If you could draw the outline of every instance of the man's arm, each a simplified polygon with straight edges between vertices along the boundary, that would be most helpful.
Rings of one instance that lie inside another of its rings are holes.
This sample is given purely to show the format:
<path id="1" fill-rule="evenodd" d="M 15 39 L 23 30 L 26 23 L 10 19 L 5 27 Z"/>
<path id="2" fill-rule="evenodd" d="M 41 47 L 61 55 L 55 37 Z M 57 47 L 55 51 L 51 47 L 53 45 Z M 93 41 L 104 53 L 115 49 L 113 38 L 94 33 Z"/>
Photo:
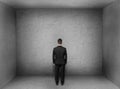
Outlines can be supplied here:
<path id="1" fill-rule="evenodd" d="M 53 64 L 55 64 L 55 57 L 56 59 L 55 54 L 55 49 L 53 49 L 53 57 L 52 55 L 53 59 Z"/>
<path id="2" fill-rule="evenodd" d="M 64 53 L 65 64 L 67 64 L 67 51 L 65 47 L 65 55 Z"/>

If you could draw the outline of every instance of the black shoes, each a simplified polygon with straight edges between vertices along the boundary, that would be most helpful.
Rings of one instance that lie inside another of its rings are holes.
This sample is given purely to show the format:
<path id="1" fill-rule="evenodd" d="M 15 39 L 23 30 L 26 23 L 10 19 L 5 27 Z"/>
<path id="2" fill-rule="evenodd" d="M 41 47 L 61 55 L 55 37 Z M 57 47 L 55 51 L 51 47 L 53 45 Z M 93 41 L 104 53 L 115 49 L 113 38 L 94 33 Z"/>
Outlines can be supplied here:
<path id="1" fill-rule="evenodd" d="M 62 87 L 64 84 L 64 82 L 62 80 L 61 83 Z M 57 87 L 59 84 L 59 82 L 56 82 Z"/>

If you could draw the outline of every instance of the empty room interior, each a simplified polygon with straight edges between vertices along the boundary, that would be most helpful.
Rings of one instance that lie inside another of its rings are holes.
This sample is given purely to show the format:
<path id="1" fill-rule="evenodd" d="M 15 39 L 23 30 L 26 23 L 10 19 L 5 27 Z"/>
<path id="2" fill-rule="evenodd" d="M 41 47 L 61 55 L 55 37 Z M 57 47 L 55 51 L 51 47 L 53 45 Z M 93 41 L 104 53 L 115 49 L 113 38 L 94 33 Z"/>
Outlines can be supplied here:
<path id="1" fill-rule="evenodd" d="M 120 26 L 120 0 L 0 0 L 0 89 L 119 89 L 120 87 Z M 53 48 L 57 46 L 57 39 L 62 37 L 63 41 L 63 46 L 66 47 L 68 56 L 66 67 L 65 78 L 65 82 L 64 86 L 56 86 L 54 78 L 54 66 L 53 62 L 52 57 Z"/>

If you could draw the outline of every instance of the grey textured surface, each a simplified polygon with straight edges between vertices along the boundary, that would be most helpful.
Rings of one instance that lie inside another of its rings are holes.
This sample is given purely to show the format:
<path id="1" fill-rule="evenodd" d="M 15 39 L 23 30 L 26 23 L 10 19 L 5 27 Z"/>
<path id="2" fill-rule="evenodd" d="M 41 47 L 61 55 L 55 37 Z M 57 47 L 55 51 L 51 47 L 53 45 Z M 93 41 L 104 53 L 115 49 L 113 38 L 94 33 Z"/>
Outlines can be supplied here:
<path id="1" fill-rule="evenodd" d="M 16 78 L 4 87 L 3 89 L 120 89 L 110 81 L 105 78 L 106 77 L 98 76 L 75 76 L 77 77 L 73 76 L 66 77 L 66 80 L 64 86 L 58 85 L 60 86 L 56 86 L 55 83 L 54 78 L 49 76 L 46 77 L 44 76 L 45 77 L 41 76 L 43 77 L 37 76 L 33 76 L 29 77 L 18 77 Z"/>
<path id="2" fill-rule="evenodd" d="M 63 39 L 63 46 L 67 47 L 68 57 L 68 63 L 66 68 L 67 72 L 67 74 L 71 75 L 72 74 L 76 75 L 85 74 L 97 74 L 101 73 L 102 59 L 102 10 L 100 9 L 24 9 L 22 10 L 18 10 L 17 13 L 17 62 L 17 66 L 18 74 L 28 75 L 31 74 L 35 74 L 48 75 L 52 74 L 53 65 L 52 62 L 52 52 L 53 48 L 57 45 L 57 40 L 59 37 Z"/>
<path id="3" fill-rule="evenodd" d="M 0 3 L 0 88 L 6 83 L 13 78 L 15 74 L 16 56 L 16 48 L 15 33 L 15 22 L 14 11 L 9 7 Z"/>
<path id="4" fill-rule="evenodd" d="M 120 1 L 117 1 L 112 4 L 108 6 L 104 9 L 104 15 L 103 13 L 104 18 L 103 25 L 104 23 L 103 27 L 104 27 L 103 31 L 104 35 L 103 33 L 104 38 L 103 42 L 104 56 L 103 54 L 104 59 L 103 63 L 104 67 L 103 68 L 105 71 L 106 76 L 120 87 Z"/>
<path id="5" fill-rule="evenodd" d="M 116 0 L 0 0 L 2 2 L 12 6 L 16 8 L 100 8 L 104 7 L 110 3 Z"/>

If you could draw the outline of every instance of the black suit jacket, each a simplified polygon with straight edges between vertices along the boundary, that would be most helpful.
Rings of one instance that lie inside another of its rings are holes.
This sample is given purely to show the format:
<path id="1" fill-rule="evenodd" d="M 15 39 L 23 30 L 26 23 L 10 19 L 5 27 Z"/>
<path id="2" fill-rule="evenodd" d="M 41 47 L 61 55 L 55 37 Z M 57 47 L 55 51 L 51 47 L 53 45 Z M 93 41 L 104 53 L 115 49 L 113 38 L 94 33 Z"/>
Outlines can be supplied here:
<path id="1" fill-rule="evenodd" d="M 66 64 L 67 62 L 67 52 L 66 48 L 61 46 L 58 46 L 54 48 L 53 51 L 53 63 L 56 64 Z"/>

